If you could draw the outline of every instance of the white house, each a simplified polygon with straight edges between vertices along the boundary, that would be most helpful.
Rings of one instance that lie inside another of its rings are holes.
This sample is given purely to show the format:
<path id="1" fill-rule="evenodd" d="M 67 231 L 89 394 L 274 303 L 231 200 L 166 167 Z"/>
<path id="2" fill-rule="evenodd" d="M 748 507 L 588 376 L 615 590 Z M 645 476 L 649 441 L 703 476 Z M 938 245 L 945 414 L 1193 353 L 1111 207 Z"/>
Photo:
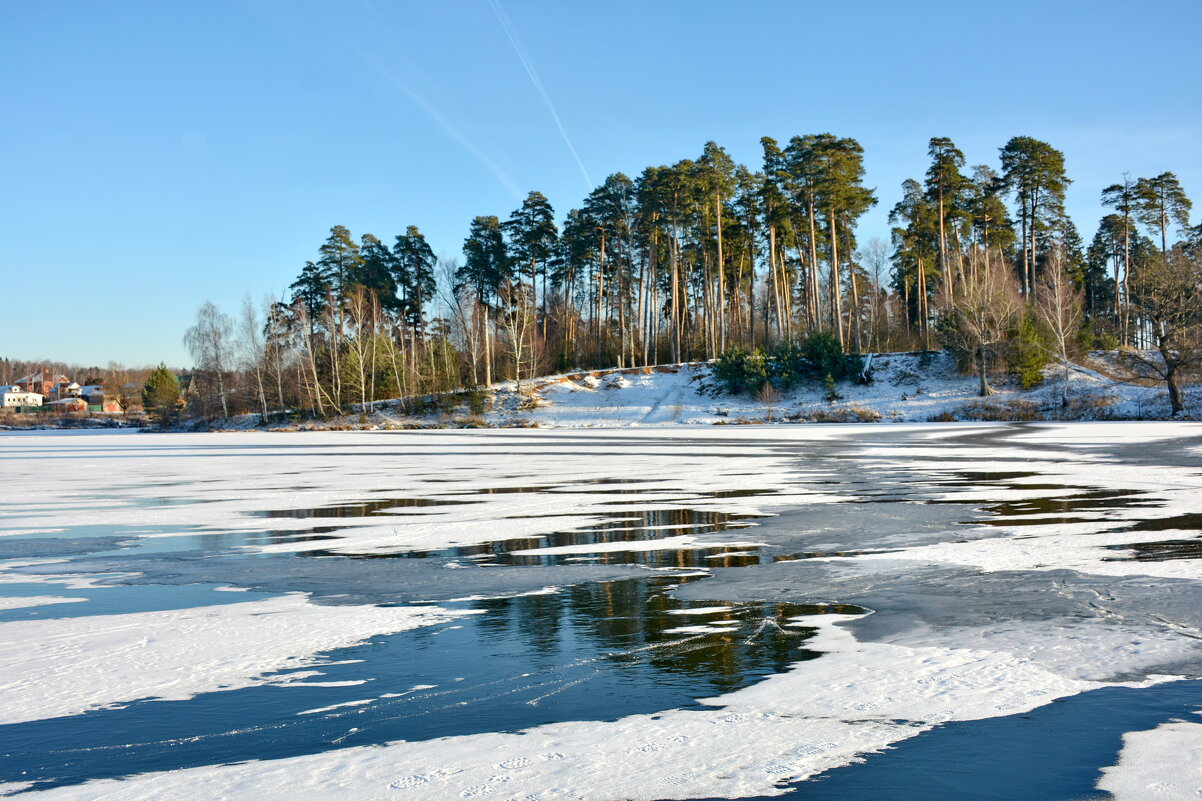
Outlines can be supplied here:
<path id="1" fill-rule="evenodd" d="M 6 408 L 40 406 L 43 404 L 43 395 L 32 392 L 27 392 L 16 386 L 5 387 L 2 394 L 2 406 Z"/>

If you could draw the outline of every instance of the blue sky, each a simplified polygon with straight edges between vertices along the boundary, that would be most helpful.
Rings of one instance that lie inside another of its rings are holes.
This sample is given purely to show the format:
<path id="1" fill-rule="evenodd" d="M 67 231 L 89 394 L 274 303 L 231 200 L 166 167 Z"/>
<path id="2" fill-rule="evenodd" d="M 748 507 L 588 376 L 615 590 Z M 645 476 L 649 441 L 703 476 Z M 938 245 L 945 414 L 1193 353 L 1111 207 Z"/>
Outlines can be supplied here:
<path id="1" fill-rule="evenodd" d="M 543 191 L 561 216 L 588 192 L 587 181 L 489 0 L 296 2 L 0 2 L 0 154 L 0 286 L 16 318 L 35 308 L 34 325 L 4 326 L 0 356 L 105 364 L 189 363 L 179 338 L 206 298 L 234 313 L 245 296 L 281 295 L 336 223 L 388 241 L 415 223 L 440 255 L 457 256 L 473 215 L 510 213 L 528 190 Z M 1065 152 L 1070 178 L 1069 209 L 1088 242 L 1097 224 L 1101 188 L 1122 178 L 1174 171 L 1202 207 L 1202 61 L 1195 32 L 1202 28 L 1202 2 L 819 3 L 815 2 L 498 2 L 592 180 L 696 156 L 711 138 L 745 164 L 760 166 L 759 138 L 828 131 L 859 139 L 880 204 L 861 222 L 860 240 L 887 235 L 886 217 L 904 178 L 922 176 L 930 136 L 951 136 L 972 163 L 997 163 L 997 150 L 1011 135 L 1035 135 Z"/>

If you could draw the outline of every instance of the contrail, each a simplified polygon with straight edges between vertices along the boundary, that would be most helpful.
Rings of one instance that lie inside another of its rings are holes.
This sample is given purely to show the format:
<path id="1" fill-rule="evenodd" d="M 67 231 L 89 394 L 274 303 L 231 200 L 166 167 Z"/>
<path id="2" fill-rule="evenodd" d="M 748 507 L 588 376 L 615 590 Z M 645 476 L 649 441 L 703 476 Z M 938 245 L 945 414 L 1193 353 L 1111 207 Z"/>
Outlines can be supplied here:
<path id="1" fill-rule="evenodd" d="M 447 133 L 450 137 L 482 163 L 505 188 L 518 200 L 523 199 L 524 195 L 505 171 L 483 152 L 427 100 L 394 74 L 364 52 L 360 47 L 357 54 L 366 63 L 374 69 L 388 82 L 405 94 Z M 385 34 L 395 47 L 396 43 L 391 28 L 370 0 L 366 0 L 365 4 L 380 25 Z"/>
<path id="2" fill-rule="evenodd" d="M 517 200 L 523 199 L 523 195 L 516 185 L 503 170 L 464 135 L 431 104 L 397 77 L 375 63 L 371 64 L 381 75 L 386 80 L 402 91 L 459 144 L 478 159 Z"/>
<path id="3" fill-rule="evenodd" d="M 503 10 L 500 6 L 498 0 L 489 0 L 490 5 L 533 84 L 540 94 L 554 120 L 563 139 L 579 167 L 590 191 L 594 186 L 587 170 L 568 135 L 558 113 L 537 72 L 525 53 Z"/>

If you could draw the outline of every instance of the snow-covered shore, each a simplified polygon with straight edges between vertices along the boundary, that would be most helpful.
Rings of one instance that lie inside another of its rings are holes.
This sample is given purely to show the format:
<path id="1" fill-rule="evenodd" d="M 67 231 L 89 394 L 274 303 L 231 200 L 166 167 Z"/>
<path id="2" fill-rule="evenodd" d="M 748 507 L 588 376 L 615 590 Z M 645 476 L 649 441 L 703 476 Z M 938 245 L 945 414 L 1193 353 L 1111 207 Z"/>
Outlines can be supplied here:
<path id="1" fill-rule="evenodd" d="M 864 381 L 840 383 L 833 401 L 819 384 L 805 385 L 770 399 L 725 394 L 715 383 L 708 362 L 603 370 L 580 370 L 558 375 L 500 383 L 476 393 L 472 404 L 467 393 L 451 393 L 408 402 L 382 401 L 355 408 L 354 413 L 334 419 L 268 424 L 274 430 L 472 427 L 602 428 L 821 422 L 832 423 L 1040 420 L 1167 420 L 1170 411 L 1164 384 L 1125 381 L 1112 368 L 1108 354 L 1096 354 L 1081 364 L 1071 364 L 1067 372 L 1068 408 L 1061 404 L 1066 372 L 1058 365 L 1047 366 L 1042 384 L 1022 390 L 1013 379 L 991 378 L 995 395 L 980 398 L 978 377 L 960 372 L 949 352 L 873 354 L 866 357 Z M 258 414 L 189 426 L 222 430 L 245 430 L 263 426 Z M 1202 395 L 1202 390 L 1188 389 L 1187 396 Z"/>

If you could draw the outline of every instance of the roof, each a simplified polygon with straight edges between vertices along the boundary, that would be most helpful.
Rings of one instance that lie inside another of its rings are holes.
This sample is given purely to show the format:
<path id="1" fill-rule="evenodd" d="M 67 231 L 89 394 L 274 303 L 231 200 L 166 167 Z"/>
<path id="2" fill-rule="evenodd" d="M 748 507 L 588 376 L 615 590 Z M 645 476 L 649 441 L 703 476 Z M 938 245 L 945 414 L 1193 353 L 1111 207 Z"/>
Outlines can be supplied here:
<path id="1" fill-rule="evenodd" d="M 69 379 L 64 375 L 55 375 L 48 372 L 50 371 L 38 371 L 17 380 L 15 383 L 39 383 L 45 380 L 48 380 L 54 383 L 68 383 Z"/>
<path id="2" fill-rule="evenodd" d="M 70 397 L 53 401 L 45 405 L 62 405 L 86 403 L 82 398 L 74 397 Z"/>
<path id="3" fill-rule="evenodd" d="M 92 384 L 81 387 L 81 394 L 87 395 L 94 394 L 103 394 L 105 391 L 103 385 L 93 384 Z"/>

